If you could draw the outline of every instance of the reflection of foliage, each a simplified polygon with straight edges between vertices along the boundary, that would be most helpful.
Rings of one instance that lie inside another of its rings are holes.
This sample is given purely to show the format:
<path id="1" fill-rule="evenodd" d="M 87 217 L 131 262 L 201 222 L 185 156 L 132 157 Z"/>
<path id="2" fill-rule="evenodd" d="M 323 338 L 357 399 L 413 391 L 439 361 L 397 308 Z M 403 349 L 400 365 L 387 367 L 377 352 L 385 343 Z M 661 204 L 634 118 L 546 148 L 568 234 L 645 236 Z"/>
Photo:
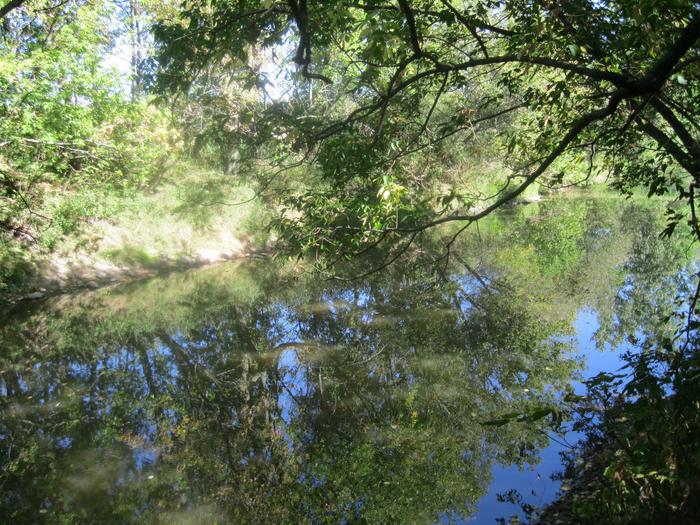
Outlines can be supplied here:
<path id="1" fill-rule="evenodd" d="M 557 315 L 568 322 L 573 321 L 575 309 L 585 305 L 598 310 L 606 331 L 612 322 L 610 317 L 617 292 L 623 285 L 627 275 L 637 275 L 643 279 L 651 279 L 654 271 L 651 267 L 638 267 L 625 261 L 634 259 L 650 265 L 655 257 L 658 265 L 666 265 L 664 272 L 673 272 L 683 264 L 682 241 L 687 230 L 679 230 L 673 240 L 659 240 L 657 231 L 661 224 L 660 203 L 633 200 L 622 204 L 619 199 L 566 198 L 545 200 L 538 204 L 534 213 L 526 207 L 517 207 L 501 215 L 485 219 L 477 235 L 460 240 L 460 250 L 471 262 L 473 267 L 484 267 L 498 275 L 506 276 L 528 295 L 528 299 L 546 310 L 547 315 Z M 649 288 L 640 293 L 653 299 L 653 289 Z M 557 297 L 556 301 L 551 301 L 552 293 Z"/>
<path id="2" fill-rule="evenodd" d="M 11 522 L 152 522 L 205 521 L 267 523 L 364 521 L 370 523 L 433 521 L 443 512 L 469 512 L 487 489 L 492 464 L 532 462 L 546 442 L 544 416 L 560 417 L 558 407 L 576 364 L 565 355 L 567 327 L 579 302 L 610 304 L 611 287 L 620 283 L 618 270 L 600 270 L 627 260 L 635 282 L 646 282 L 663 261 L 643 265 L 644 257 L 655 256 L 643 228 L 619 231 L 620 211 L 589 203 L 572 207 L 570 225 L 562 229 L 562 242 L 535 243 L 527 228 L 557 218 L 543 202 L 537 215 L 514 212 L 509 220 L 486 224 L 482 240 L 465 236 L 455 248 L 460 258 L 436 279 L 419 268 L 392 270 L 368 280 L 330 285 L 261 263 L 222 266 L 66 299 L 2 322 L 0 449 L 2 461 L 0 516 Z M 464 275 L 463 265 L 479 254 L 484 276 Z M 594 271 L 608 281 L 583 290 L 579 283 Z M 521 260 L 521 267 L 507 269 L 506 260 Z M 666 250 L 669 271 L 678 261 Z M 658 293 L 658 288 L 646 287 L 639 295 Z M 552 271 L 551 260 L 568 261 Z M 501 420 L 500 426 L 481 424 Z"/>
<path id="3" fill-rule="evenodd" d="M 684 348 L 649 345 L 640 353 L 629 353 L 626 358 L 631 370 L 629 374 L 601 374 L 588 382 L 588 396 L 579 408 L 580 412 L 576 425 L 585 432 L 586 439 L 566 457 L 565 477 L 574 480 L 574 491 L 546 513 L 544 523 L 555 522 L 551 518 L 566 512 L 578 523 L 651 524 L 692 523 L 699 513 L 697 495 L 700 490 L 700 445 L 697 436 L 700 431 L 700 419 L 697 405 L 700 371 L 697 348 L 700 341 L 695 333 L 691 344 Z"/>
<path id="4" fill-rule="evenodd" d="M 636 224 L 632 232 L 634 240 L 628 257 L 623 266 L 623 271 L 627 277 L 615 300 L 615 319 L 603 325 L 596 337 L 600 343 L 607 342 L 614 344 L 620 343 L 625 335 L 634 343 L 638 337 L 660 339 L 672 337 L 674 328 L 667 320 L 679 309 L 681 298 L 690 295 L 690 284 L 687 270 L 681 271 L 688 258 L 685 245 L 678 240 L 660 239 L 657 233 L 658 221 L 640 213 L 636 213 L 628 218 Z M 682 238 L 683 234 L 679 231 L 676 235 Z"/>
<path id="5" fill-rule="evenodd" d="M 146 318 L 138 302 L 124 302 L 118 291 L 15 322 L 23 327 L 4 350 L 3 447 L 5 455 L 2 515 L 16 522 L 31 522 L 43 515 L 49 521 L 154 521 L 162 513 L 209 512 L 235 522 L 333 522 L 358 519 L 378 523 L 436 519 L 439 513 L 454 508 L 468 508 L 486 491 L 491 463 L 523 461 L 547 441 L 534 425 L 513 425 L 497 430 L 478 425 L 505 409 L 524 410 L 552 397 L 567 382 L 572 365 L 549 339 L 556 327 L 536 318 L 511 298 L 487 291 L 466 293 L 460 280 L 433 287 L 413 283 L 410 274 L 392 279 L 324 289 L 312 282 L 301 282 L 296 293 L 274 278 L 261 292 L 226 297 L 226 291 L 195 286 L 189 298 L 182 297 L 178 325 L 168 320 L 169 312 L 152 304 Z"/>
<path id="6" fill-rule="evenodd" d="M 691 271 L 684 243 L 658 238 L 658 218 L 631 207 L 625 229 L 632 239 L 629 252 L 621 267 L 624 278 L 607 315 L 600 315 L 601 327 L 594 336 L 599 346 L 628 343 L 632 349 L 625 354 L 626 367 L 616 373 L 602 373 L 587 382 L 588 394 L 577 401 L 574 427 L 584 433 L 585 437 L 576 448 L 565 456 L 566 469 L 563 476 L 574 488 L 545 512 L 541 523 L 553 523 L 562 518 L 580 523 L 655 524 L 692 522 L 700 511 L 697 501 L 700 461 L 698 403 L 698 350 L 700 343 L 697 330 L 700 325 L 696 318 L 687 319 L 687 299 L 691 286 Z"/>

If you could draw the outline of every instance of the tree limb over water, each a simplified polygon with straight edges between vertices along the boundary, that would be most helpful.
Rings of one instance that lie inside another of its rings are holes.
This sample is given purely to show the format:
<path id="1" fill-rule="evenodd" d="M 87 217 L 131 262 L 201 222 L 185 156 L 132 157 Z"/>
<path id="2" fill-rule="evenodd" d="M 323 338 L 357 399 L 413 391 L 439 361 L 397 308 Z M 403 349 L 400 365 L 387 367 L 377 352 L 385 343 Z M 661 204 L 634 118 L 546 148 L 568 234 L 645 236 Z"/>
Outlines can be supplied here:
<path id="1" fill-rule="evenodd" d="M 258 84 L 267 78 L 245 66 L 254 54 L 266 48 L 283 53 L 285 45 L 296 42 L 292 61 L 299 66 L 300 83 L 289 77 L 293 90 L 288 98 L 260 107 L 258 130 L 244 139 L 269 152 L 284 146 L 289 154 L 303 157 L 317 180 L 307 188 L 281 186 L 276 197 L 289 212 L 275 225 L 297 250 L 339 255 L 361 252 L 365 247 L 401 243 L 400 238 L 449 222 L 478 220 L 519 196 L 536 181 L 551 181 L 553 165 L 565 162 L 584 145 L 593 145 L 589 171 L 606 168 L 613 173 L 613 185 L 625 192 L 642 184 L 651 194 L 671 192 L 687 203 L 689 183 L 700 180 L 699 144 L 694 125 L 700 115 L 695 88 L 700 30 L 700 14 L 692 2 L 663 12 L 646 2 L 633 9 L 623 2 L 568 2 L 532 5 L 527 2 L 344 1 L 330 5 L 293 1 L 214 3 L 210 11 L 194 1 L 177 22 L 159 24 L 155 31 L 158 45 L 155 85 L 161 92 L 187 92 L 198 81 L 197 72 L 215 63 Z M 474 211 L 474 203 L 457 199 L 437 208 L 434 201 L 446 196 L 431 193 L 426 188 L 441 181 L 434 175 L 409 175 L 418 159 L 460 148 L 495 128 L 511 171 L 501 188 Z M 661 150 L 655 157 L 642 159 L 639 150 L 648 141 Z M 326 83 L 313 92 L 314 79 Z M 489 122 L 488 115 L 504 115 L 499 119 Z"/>

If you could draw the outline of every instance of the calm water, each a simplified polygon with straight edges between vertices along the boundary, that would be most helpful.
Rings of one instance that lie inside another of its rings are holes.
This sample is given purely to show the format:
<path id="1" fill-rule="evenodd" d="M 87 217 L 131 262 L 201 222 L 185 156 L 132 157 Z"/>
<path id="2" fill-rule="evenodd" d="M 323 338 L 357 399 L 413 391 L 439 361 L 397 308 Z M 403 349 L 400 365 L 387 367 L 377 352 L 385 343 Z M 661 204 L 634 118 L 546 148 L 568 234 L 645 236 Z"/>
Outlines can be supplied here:
<path id="1" fill-rule="evenodd" d="M 423 239 L 421 253 L 367 279 L 347 282 L 325 281 L 289 265 L 264 261 L 229 264 L 14 308 L 0 317 L 0 523 L 490 523 L 518 512 L 518 506 L 498 501 L 498 494 L 516 489 L 529 504 L 544 504 L 555 496 L 559 485 L 548 477 L 560 466 L 558 454 L 576 435 L 552 430 L 549 416 L 493 425 L 512 414 L 544 413 L 563 406 L 567 392 L 582 392 L 581 378 L 622 366 L 621 354 L 664 329 L 653 314 L 668 307 L 687 286 L 688 244 L 681 233 L 669 242 L 657 238 L 663 223 L 655 206 L 617 200 L 576 198 L 521 207 L 487 221 L 459 241 L 448 264 L 427 264 L 438 252 L 440 238 Z"/>

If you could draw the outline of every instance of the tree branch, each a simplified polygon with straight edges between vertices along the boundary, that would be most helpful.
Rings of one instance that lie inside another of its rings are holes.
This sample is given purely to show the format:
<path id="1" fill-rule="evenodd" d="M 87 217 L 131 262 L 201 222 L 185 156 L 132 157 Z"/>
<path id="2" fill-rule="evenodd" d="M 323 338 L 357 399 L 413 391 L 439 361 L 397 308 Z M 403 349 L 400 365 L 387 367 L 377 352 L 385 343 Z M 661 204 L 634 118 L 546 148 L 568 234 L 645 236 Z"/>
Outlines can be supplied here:
<path id="1" fill-rule="evenodd" d="M 675 67 L 681 59 L 700 37 L 700 12 L 696 11 L 688 24 L 683 30 L 679 39 L 666 52 L 648 72 L 642 79 L 634 83 L 631 87 L 640 94 L 644 94 L 649 92 L 658 90 L 672 73 Z"/>
<path id="2" fill-rule="evenodd" d="M 696 159 L 700 162 L 700 148 L 698 144 L 687 130 L 684 125 L 676 116 L 672 110 L 661 101 L 658 97 L 655 96 L 650 99 L 650 105 L 661 115 L 681 141 L 685 147 L 690 157 Z"/>
<path id="3" fill-rule="evenodd" d="M 413 51 L 416 56 L 421 56 L 422 54 L 414 16 L 412 11 L 406 0 L 398 0 L 402 12 L 407 22 L 411 44 Z"/>
<path id="4" fill-rule="evenodd" d="M 473 222 L 484 217 L 519 195 L 538 178 L 542 175 L 551 164 L 562 154 L 584 129 L 594 122 L 605 118 L 615 112 L 622 98 L 618 95 L 612 97 L 606 107 L 589 113 L 576 120 L 572 125 L 569 131 L 543 162 L 516 189 L 504 195 L 495 202 L 480 212 L 470 215 L 454 215 L 440 218 L 417 227 L 405 229 L 407 231 L 418 232 L 444 223 L 456 221 L 464 221 Z"/>
<path id="5" fill-rule="evenodd" d="M 28 0 L 12 0 L 7 3 L 2 7 L 0 9 L 0 19 L 4 18 L 8 13 L 17 8 L 23 5 Z"/>
<path id="6" fill-rule="evenodd" d="M 421 230 L 414 230 L 411 234 L 408 240 L 392 257 L 385 261 L 380 265 L 369 270 L 359 275 L 347 278 L 338 276 L 333 276 L 331 279 L 343 281 L 351 281 L 361 279 L 378 272 L 388 267 L 406 253 Z"/>
<path id="7" fill-rule="evenodd" d="M 460 12 L 447 0 L 441 0 L 441 1 L 455 17 L 470 33 L 474 37 L 482 52 L 485 58 L 489 56 L 488 51 L 482 38 L 481 38 L 473 24 Z"/>
<path id="8" fill-rule="evenodd" d="M 694 170 L 693 161 L 675 142 L 660 129 L 648 121 L 639 124 L 640 129 L 646 133 L 650 137 L 665 151 L 673 157 L 688 173 L 693 174 Z"/>
<path id="9" fill-rule="evenodd" d="M 309 68 L 311 61 L 311 37 L 308 25 L 308 13 L 306 0 L 287 0 L 298 29 L 300 37 L 298 46 L 293 61 L 302 67 L 302 75 L 306 78 L 320 80 L 327 84 L 331 84 L 332 80 L 325 76 L 320 74 L 310 72 Z"/>

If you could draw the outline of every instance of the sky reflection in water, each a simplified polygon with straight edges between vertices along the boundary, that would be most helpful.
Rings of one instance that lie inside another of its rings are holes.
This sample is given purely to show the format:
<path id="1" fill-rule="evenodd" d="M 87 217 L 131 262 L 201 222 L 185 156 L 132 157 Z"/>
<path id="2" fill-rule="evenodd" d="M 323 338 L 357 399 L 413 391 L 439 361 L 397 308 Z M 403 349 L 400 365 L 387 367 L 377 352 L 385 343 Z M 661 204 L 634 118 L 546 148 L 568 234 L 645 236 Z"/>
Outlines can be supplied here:
<path id="1" fill-rule="evenodd" d="M 426 523 L 446 521 L 489 523 L 518 509 L 496 501 L 497 493 L 517 488 L 532 504 L 552 500 L 559 486 L 548 478 L 558 467 L 559 444 L 548 442 L 548 418 L 496 427 L 482 424 L 510 413 L 532 413 L 558 404 L 570 387 L 581 393 L 580 378 L 621 367 L 620 349 L 632 349 L 625 336 L 646 337 L 661 329 L 650 314 L 672 303 L 685 284 L 679 277 L 688 261 L 681 240 L 660 241 L 658 210 L 617 201 L 569 200 L 518 209 L 483 223 L 479 234 L 461 239 L 451 265 L 437 275 L 417 259 L 358 283 L 327 283 L 266 262 L 226 265 L 16 308 L 0 321 L 3 344 L 0 356 L 0 485 L 0 521 L 19 523 L 95 522 L 194 523 Z M 424 239 L 426 253 L 431 250 L 431 239 Z M 587 357 L 582 372 L 578 354 Z"/>

